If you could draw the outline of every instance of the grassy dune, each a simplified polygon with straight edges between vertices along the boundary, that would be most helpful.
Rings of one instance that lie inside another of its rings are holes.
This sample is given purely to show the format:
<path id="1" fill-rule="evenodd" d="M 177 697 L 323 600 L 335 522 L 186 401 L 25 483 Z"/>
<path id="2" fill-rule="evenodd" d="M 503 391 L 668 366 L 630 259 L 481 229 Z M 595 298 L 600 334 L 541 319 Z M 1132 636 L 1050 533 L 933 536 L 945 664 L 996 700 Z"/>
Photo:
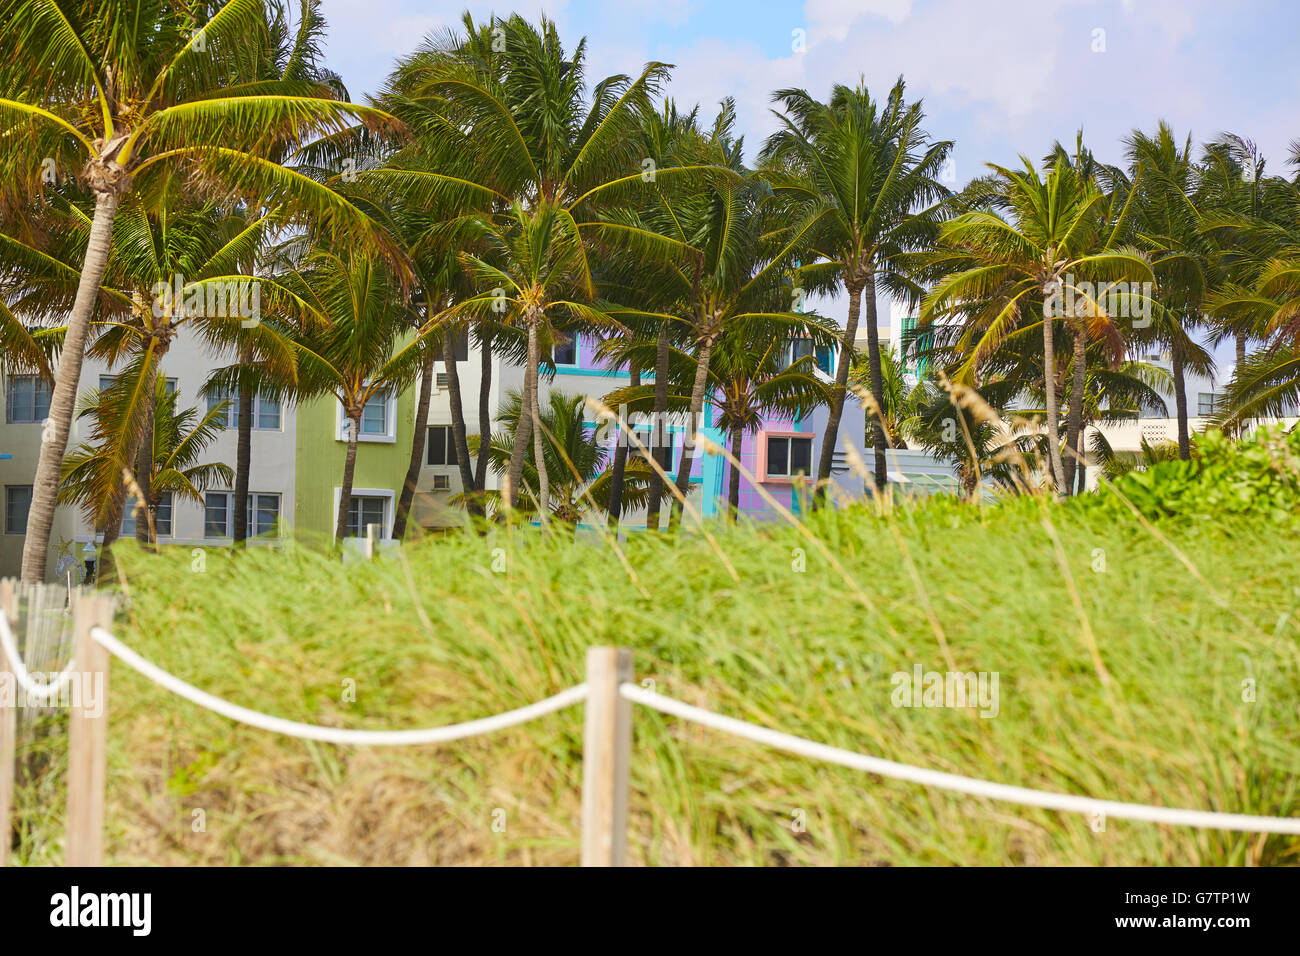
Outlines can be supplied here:
<path id="1" fill-rule="evenodd" d="M 584 648 L 595 643 L 633 647 L 637 676 L 661 692 L 726 714 L 858 751 L 1002 782 L 1150 804 L 1300 816 L 1297 643 L 1299 540 L 1253 519 L 1159 527 L 1168 540 L 1079 504 L 1049 507 L 1051 532 L 1037 503 L 1026 499 L 979 511 L 946 502 L 883 517 L 864 509 L 812 516 L 808 526 L 834 560 L 789 525 L 715 527 L 716 546 L 695 533 L 675 541 L 639 538 L 626 544 L 630 575 L 607 544 L 541 539 L 531 530 L 429 540 L 406 547 L 403 559 L 351 566 L 304 547 L 235 556 L 212 549 L 199 573 L 189 551 L 121 555 L 130 601 L 116 628 L 124 640 L 172 672 L 221 697 L 292 719 L 359 728 L 423 727 L 517 708 L 582 680 Z M 350 749 L 278 738 L 195 709 L 117 664 L 112 674 L 107 860 L 117 863 L 571 864 L 578 859 L 581 707 L 489 737 L 438 748 Z M 1109 820 L 1095 833 L 1084 819 L 933 791 L 786 756 L 638 708 L 635 720 L 630 858 L 644 864 L 1283 864 L 1300 862 L 1300 841 Z M 944 644 L 958 669 L 999 673 L 1000 714 L 988 720 L 969 709 L 895 708 L 892 673 L 946 669 Z M 24 829 L 20 860 L 61 862 L 62 755 L 52 735 L 49 769 L 21 790 Z M 1242 700 L 1245 679 L 1255 679 L 1255 702 Z"/>

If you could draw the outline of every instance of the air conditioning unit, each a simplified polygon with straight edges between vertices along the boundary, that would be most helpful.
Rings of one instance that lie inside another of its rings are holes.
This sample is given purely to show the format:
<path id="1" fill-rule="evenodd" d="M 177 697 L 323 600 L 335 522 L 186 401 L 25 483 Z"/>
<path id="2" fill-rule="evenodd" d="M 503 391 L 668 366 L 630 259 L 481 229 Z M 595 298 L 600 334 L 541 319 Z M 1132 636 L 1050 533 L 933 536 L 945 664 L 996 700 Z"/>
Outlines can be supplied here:
<path id="1" fill-rule="evenodd" d="M 450 476 L 445 474 L 434 475 L 433 489 L 436 491 L 439 490 L 450 490 Z"/>
<path id="2" fill-rule="evenodd" d="M 447 372 L 438 372 L 436 375 L 436 386 L 441 389 L 443 388 L 447 388 L 449 383 L 449 377 Z"/>

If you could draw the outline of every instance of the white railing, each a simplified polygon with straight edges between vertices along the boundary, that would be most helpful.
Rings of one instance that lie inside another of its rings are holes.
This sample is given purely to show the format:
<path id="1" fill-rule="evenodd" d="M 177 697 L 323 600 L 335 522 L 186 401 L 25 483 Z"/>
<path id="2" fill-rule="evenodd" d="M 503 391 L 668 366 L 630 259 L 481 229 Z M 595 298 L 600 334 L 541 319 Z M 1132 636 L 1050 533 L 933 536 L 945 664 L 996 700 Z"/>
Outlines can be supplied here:
<path id="1" fill-rule="evenodd" d="M 585 682 L 526 706 L 469 722 L 423 729 L 376 731 L 352 730 L 301 723 L 254 711 L 202 691 L 151 663 L 109 632 L 114 602 L 100 593 L 74 595 L 75 653 L 56 680 L 42 683 L 30 676 L 20 655 L 10 622 L 18 620 L 12 583 L 1 582 L 0 599 L 0 672 L 7 668 L 31 699 L 47 700 L 56 695 L 74 674 L 102 674 L 106 689 L 110 654 L 169 692 L 220 715 L 272 733 L 341 745 L 396 746 L 443 743 L 494 732 L 585 702 L 581 858 L 583 865 L 616 866 L 625 862 L 633 703 L 791 754 L 924 786 L 1032 807 L 1174 825 L 1246 832 L 1300 835 L 1300 819 L 1151 806 L 1013 786 L 910 765 L 842 749 L 725 716 L 644 689 L 633 683 L 631 651 L 612 647 L 588 648 Z M 107 701 L 101 698 L 98 715 L 87 713 L 80 700 L 72 703 L 69 750 L 68 865 L 101 864 L 106 764 Z M 13 713 L 0 716 L 0 828 L 9 819 L 14 758 Z M 0 864 L 7 848 L 0 846 Z"/>

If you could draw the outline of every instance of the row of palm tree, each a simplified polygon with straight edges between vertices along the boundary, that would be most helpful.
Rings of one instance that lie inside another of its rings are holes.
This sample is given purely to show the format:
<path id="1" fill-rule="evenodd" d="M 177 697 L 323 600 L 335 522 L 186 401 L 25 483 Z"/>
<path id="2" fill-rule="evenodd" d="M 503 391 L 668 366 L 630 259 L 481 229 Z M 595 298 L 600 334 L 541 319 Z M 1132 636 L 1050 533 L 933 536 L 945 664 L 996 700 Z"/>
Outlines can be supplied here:
<path id="1" fill-rule="evenodd" d="M 247 496 L 254 395 L 282 402 L 338 401 L 347 445 L 335 532 L 346 531 L 366 403 L 419 383 L 412 453 L 393 532 L 405 534 L 420 471 L 437 362 L 445 367 L 463 504 L 476 516 L 521 512 L 571 523 L 597 499 L 615 525 L 628 507 L 646 508 L 648 528 L 660 529 L 670 449 L 653 447 L 654 469 L 623 447 L 596 457 L 572 429 L 579 409 L 567 395 L 542 400 L 541 379 L 554 371 L 554 350 L 580 336 L 632 381 L 604 398 L 630 410 L 687 416 L 689 437 L 710 406 L 735 455 L 765 415 L 829 410 L 815 481 L 827 485 L 851 383 L 871 392 L 875 485 L 886 485 L 886 446 L 911 440 L 928 448 L 947 395 L 925 382 L 905 389 L 878 340 L 878 293 L 918 308 L 930 365 L 1045 427 L 980 439 L 990 456 L 1006 440 L 1034 446 L 1063 494 L 1080 485 L 1088 425 L 1148 408 L 1171 383 L 1187 455 L 1185 373 L 1211 367 L 1202 339 L 1236 337 L 1239 359 L 1227 419 L 1275 412 L 1300 391 L 1300 146 L 1295 180 L 1269 175 L 1249 142 L 1222 136 L 1197 157 L 1165 127 L 1129 138 L 1125 169 L 1099 163 L 1082 142 L 1016 168 L 998 167 L 954 195 L 941 182 L 953 143 L 931 138 L 901 79 L 880 100 L 865 85 L 835 86 L 824 104 L 801 89 L 774 93 L 778 128 L 748 166 L 729 100 L 710 123 L 663 96 L 671 69 L 662 63 L 587 83 L 585 40 L 567 52 L 552 21 L 465 18 L 397 62 L 382 91 L 367 105 L 355 104 L 319 57 L 324 25 L 317 0 L 302 0 L 296 15 L 280 0 L 235 0 L 132 10 L 89 0 L 0 0 L 0 41 L 15 53 L 0 71 L 0 172 L 0 330 L 8 363 L 54 380 L 48 434 L 38 465 L 22 571 L 27 580 L 41 580 L 60 483 L 76 484 L 85 511 L 109 544 L 120 526 L 130 471 L 148 509 L 155 501 L 160 370 L 177 335 L 191 333 L 228 361 L 204 383 L 211 400 L 234 399 L 239 431 L 234 500 Z M 103 357 L 117 374 L 96 400 L 95 485 L 84 484 L 86 450 L 66 456 L 84 355 Z M 259 317 L 187 306 L 251 280 L 261 296 Z M 467 422 L 456 354 L 471 340 L 482 360 L 477 422 Z M 489 401 L 497 358 L 524 366 L 523 392 L 495 417 Z M 689 440 L 677 464 L 667 528 L 679 524 L 695 457 Z M 844 291 L 849 309 L 842 327 L 803 308 L 805 296 Z M 839 351 L 833 379 L 786 348 L 792 338 Z M 1135 345 L 1171 350 L 1172 381 L 1129 357 Z M 1127 322 L 1095 288 L 1127 282 L 1122 312 L 1152 319 Z M 1087 304 L 1067 316 L 1052 307 L 1066 290 Z M 234 508 L 234 540 L 247 537 L 243 508 Z M 727 496 L 737 510 L 740 476 L 733 468 Z M 865 311 L 867 347 L 859 357 L 855 339 Z M 500 473 L 502 494 L 488 494 L 488 471 Z M 180 274 L 182 295 L 157 297 Z"/>

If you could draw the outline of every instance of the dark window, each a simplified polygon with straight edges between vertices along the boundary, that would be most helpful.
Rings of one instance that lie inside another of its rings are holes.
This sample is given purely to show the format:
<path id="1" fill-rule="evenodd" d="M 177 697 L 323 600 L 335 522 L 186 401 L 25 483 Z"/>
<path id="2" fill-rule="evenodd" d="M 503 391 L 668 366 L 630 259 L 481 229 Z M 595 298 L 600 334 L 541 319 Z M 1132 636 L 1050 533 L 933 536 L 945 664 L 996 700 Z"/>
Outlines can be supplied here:
<path id="1" fill-rule="evenodd" d="M 428 465 L 459 465 L 453 430 L 449 425 L 429 426 L 428 433 L 426 460 Z"/>
<path id="2" fill-rule="evenodd" d="M 5 534 L 25 534 L 29 510 L 31 505 L 33 486 L 7 486 L 5 490 Z"/>
<path id="3" fill-rule="evenodd" d="M 798 474 L 807 474 L 811 473 L 812 439 L 808 437 L 768 436 L 766 474 L 771 477 L 792 477 Z"/>
<path id="4" fill-rule="evenodd" d="M 569 337 L 569 341 L 563 344 L 556 344 L 553 348 L 553 363 L 558 366 L 562 365 L 577 366 L 578 358 L 578 337 L 575 333 Z"/>

